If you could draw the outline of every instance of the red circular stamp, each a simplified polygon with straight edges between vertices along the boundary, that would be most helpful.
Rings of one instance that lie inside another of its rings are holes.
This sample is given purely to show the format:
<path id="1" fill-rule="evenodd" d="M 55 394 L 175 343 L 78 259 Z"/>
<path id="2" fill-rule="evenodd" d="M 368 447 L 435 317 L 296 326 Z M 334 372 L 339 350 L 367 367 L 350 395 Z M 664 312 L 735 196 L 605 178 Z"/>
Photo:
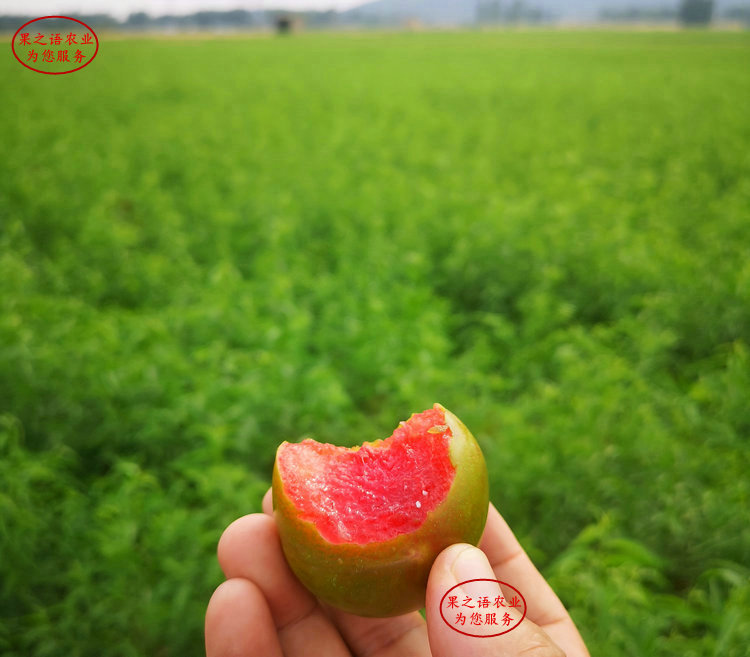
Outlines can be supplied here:
<path id="1" fill-rule="evenodd" d="M 77 71 L 89 65 L 97 55 L 99 48 L 99 40 L 93 29 L 79 20 L 64 16 L 44 16 L 29 21 L 20 27 L 13 36 L 11 44 L 13 53 L 18 62 L 30 70 L 49 75 L 60 75 Z"/>
<path id="2" fill-rule="evenodd" d="M 464 635 L 485 638 L 506 634 L 516 628 L 526 616 L 527 608 L 525 599 L 519 590 L 506 582 L 489 579 L 473 579 L 457 584 L 446 592 L 440 603 L 440 614 L 444 622 L 452 629 Z"/>

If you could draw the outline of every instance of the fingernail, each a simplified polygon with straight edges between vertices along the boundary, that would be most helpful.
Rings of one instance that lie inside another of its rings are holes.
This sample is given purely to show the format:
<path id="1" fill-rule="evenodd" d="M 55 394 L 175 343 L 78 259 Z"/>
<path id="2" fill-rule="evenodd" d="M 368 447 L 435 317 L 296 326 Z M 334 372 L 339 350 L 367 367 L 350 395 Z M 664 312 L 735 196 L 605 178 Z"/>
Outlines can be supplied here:
<path id="1" fill-rule="evenodd" d="M 451 566 L 451 570 L 458 584 L 473 579 L 495 579 L 494 574 L 486 557 L 482 551 L 472 546 L 468 546 L 458 553 Z"/>

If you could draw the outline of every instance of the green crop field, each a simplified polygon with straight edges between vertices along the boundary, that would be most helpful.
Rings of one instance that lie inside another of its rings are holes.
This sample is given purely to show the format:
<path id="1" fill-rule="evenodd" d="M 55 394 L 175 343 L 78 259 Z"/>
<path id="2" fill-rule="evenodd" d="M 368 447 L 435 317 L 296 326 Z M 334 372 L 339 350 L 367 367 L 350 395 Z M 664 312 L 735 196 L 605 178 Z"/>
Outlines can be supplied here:
<path id="1" fill-rule="evenodd" d="M 305 35 L 290 38 L 119 40 L 102 34 L 99 56 L 89 67 L 70 75 L 44 76 L 21 67 L 8 51 L 0 64 L 0 627 L 0 653 L 8 657 L 181 656 L 202 654 L 204 607 L 222 578 L 214 550 L 223 528 L 239 515 L 259 511 L 279 441 L 308 437 L 348 445 L 389 435 L 398 422 L 438 401 L 463 418 L 487 455 L 492 499 L 571 611 L 592 655 L 745 657 L 750 633 L 750 32 L 511 32 Z"/>

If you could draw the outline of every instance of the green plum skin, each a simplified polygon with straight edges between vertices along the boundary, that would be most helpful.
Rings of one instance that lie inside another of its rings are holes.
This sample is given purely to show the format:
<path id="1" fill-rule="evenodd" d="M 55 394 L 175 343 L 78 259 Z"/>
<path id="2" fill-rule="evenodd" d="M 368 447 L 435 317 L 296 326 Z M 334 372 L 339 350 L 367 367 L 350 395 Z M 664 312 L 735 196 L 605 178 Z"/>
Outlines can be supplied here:
<path id="1" fill-rule="evenodd" d="M 427 580 L 434 560 L 443 549 L 455 543 L 478 544 L 486 522 L 489 501 L 488 478 L 485 460 L 477 441 L 461 421 L 449 411 L 440 407 L 445 413 L 445 421 L 453 433 L 448 451 L 455 470 L 454 480 L 443 502 L 428 514 L 423 524 L 415 531 L 384 541 L 364 544 L 348 543 L 331 543 L 322 537 L 313 523 L 299 518 L 297 509 L 285 493 L 278 467 L 278 456 L 274 468 L 272 485 L 274 513 L 284 554 L 290 567 L 302 584 L 322 601 L 346 612 L 367 617 L 390 617 L 421 609 L 424 605 Z"/>

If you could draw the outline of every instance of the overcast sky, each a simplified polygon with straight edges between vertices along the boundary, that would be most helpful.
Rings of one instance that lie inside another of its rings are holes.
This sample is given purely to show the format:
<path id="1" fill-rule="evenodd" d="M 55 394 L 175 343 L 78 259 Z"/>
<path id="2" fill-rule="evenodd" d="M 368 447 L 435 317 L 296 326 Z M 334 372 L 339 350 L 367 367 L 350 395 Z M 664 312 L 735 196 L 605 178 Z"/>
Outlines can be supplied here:
<path id="1" fill-rule="evenodd" d="M 108 13 L 119 18 L 125 18 L 130 12 L 145 11 L 152 15 L 171 14 L 183 14 L 206 9 L 215 9 L 219 10 L 236 9 L 289 8 L 340 9 L 362 4 L 365 0 L 0 0 L 0 14 L 18 14 L 38 16 L 47 15 L 64 15 L 71 12 L 86 13 Z"/>

